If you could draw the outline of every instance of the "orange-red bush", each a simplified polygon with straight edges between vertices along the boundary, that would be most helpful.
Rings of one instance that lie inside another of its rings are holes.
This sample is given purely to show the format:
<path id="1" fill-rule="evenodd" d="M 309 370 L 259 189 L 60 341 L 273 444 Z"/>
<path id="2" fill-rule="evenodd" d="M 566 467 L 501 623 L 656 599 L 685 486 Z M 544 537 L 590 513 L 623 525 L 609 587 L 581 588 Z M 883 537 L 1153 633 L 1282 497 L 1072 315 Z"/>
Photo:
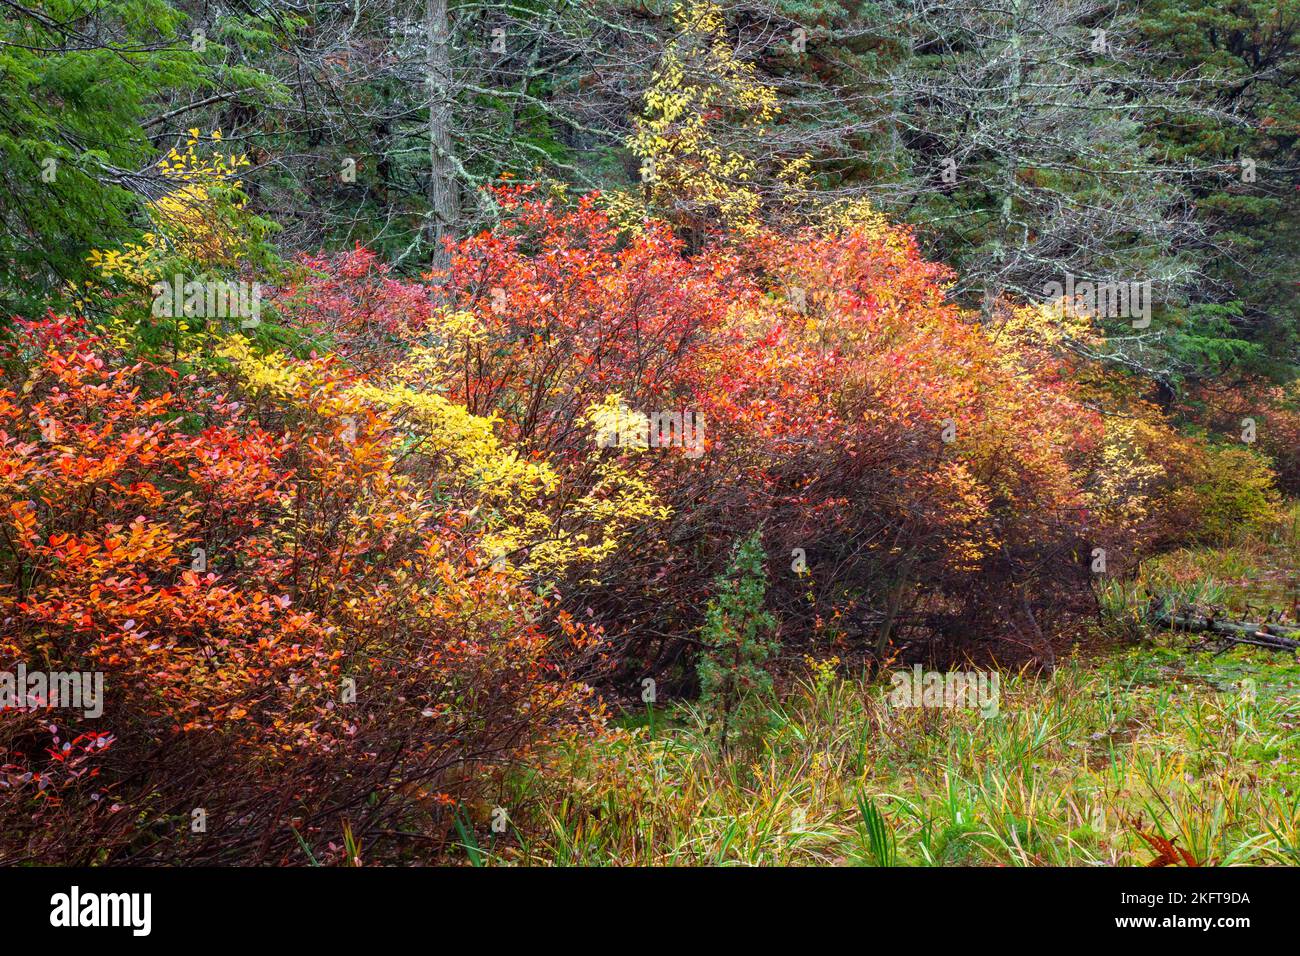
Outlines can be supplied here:
<path id="1" fill-rule="evenodd" d="M 629 239 L 604 216 L 594 196 L 566 209 L 519 189 L 500 193 L 510 215 L 498 230 L 463 241 L 453 251 L 445 308 L 469 317 L 478 335 L 447 355 L 437 387 L 478 415 L 496 415 L 501 431 L 522 451 L 554 460 L 565 488 L 585 488 L 594 436 L 583 414 L 612 395 L 637 412 L 694 411 L 705 419 L 704 453 L 697 457 L 680 448 L 605 450 L 651 483 L 673 514 L 665 524 L 644 524 L 607 562 L 598 580 L 574 576 L 561 588 L 571 611 L 594 616 L 624 641 L 619 680 L 660 672 L 687 654 L 712 580 L 732 541 L 759 527 L 774 561 L 773 599 L 784 611 L 786 641 L 836 640 L 858 650 L 879 649 L 900 633 L 943 654 L 1005 640 L 1031 654 L 1048 655 L 1061 630 L 1051 618 L 1074 615 L 1090 606 L 1089 556 L 1093 547 L 1130 543 L 1094 494 L 1106 426 L 1072 381 L 1073 367 L 1022 313 L 1015 334 L 985 327 L 944 300 L 945 268 L 923 260 L 909 234 L 869 217 L 785 235 L 762 234 L 741 244 L 717 242 L 692 255 L 666 230 L 652 225 Z M 307 311 L 295 317 L 307 326 L 322 321 Z M 419 340 L 421 316 L 409 333 Z"/>
<path id="2" fill-rule="evenodd" d="M 477 560 L 478 539 L 465 514 L 476 503 L 459 489 L 438 492 L 439 462 L 421 458 L 383 408 L 341 404 L 351 378 L 330 360 L 301 364 L 302 393 L 262 392 L 211 371 L 188 376 L 130 361 L 68 321 L 53 319 L 21 328 L 7 348 L 0 397 L 0 664 L 5 670 L 102 672 L 105 696 L 102 718 L 33 705 L 0 711 L 0 857 L 9 862 L 306 861 L 302 845 L 327 858 L 344 825 L 380 853 L 386 833 L 411 825 L 435 842 L 446 834 L 451 806 L 479 796 L 493 772 L 587 715 L 586 690 L 565 677 L 564 662 L 593 636 L 547 608 L 514 577 L 494 572 Z M 206 832 L 191 832 L 196 810 L 205 818 Z"/>

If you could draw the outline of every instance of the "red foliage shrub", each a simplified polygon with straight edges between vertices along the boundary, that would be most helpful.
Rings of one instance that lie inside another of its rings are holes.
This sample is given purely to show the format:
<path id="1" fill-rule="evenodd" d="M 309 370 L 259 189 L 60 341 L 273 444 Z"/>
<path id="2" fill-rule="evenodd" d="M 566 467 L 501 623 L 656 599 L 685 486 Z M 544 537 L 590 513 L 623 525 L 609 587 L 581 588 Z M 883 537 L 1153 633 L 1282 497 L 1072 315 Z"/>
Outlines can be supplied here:
<path id="1" fill-rule="evenodd" d="M 607 562 L 598 580 L 573 578 L 560 588 L 571 611 L 594 615 L 625 642 L 619 680 L 662 671 L 689 651 L 711 580 L 733 540 L 759 527 L 778 566 L 771 597 L 783 609 L 787 641 L 829 640 L 879 653 L 900 633 L 943 654 L 1002 644 L 1047 657 L 1060 630 L 1047 616 L 1074 616 L 1092 607 L 1088 557 L 1093 547 L 1122 538 L 1088 498 L 1105 426 L 1085 404 L 1065 359 L 1026 336 L 1005 340 L 945 302 L 946 269 L 922 259 L 909 233 L 870 222 L 787 235 L 762 234 L 740 247 L 716 244 L 690 256 L 671 234 L 652 225 L 630 239 L 618 232 L 591 196 L 569 209 L 533 197 L 525 187 L 500 193 L 510 215 L 497 230 L 461 242 L 453 253 L 446 308 L 470 316 L 480 335 L 451 356 L 438 385 L 476 414 L 497 416 L 501 433 L 527 454 L 551 456 L 567 486 L 585 487 L 595 437 L 584 414 L 614 394 L 632 411 L 696 411 L 705 421 L 702 457 L 680 448 L 604 452 L 650 480 L 674 515 L 665 525 L 646 525 Z M 801 559 L 808 561 L 807 575 L 786 569 Z"/>
<path id="2" fill-rule="evenodd" d="M 584 716 L 586 691 L 564 677 L 563 658 L 591 637 L 564 617 L 542 630 L 543 602 L 513 579 L 476 561 L 477 536 L 464 520 L 465 498 L 433 494 L 438 465 L 412 454 L 384 411 L 353 403 L 350 427 L 327 404 L 349 380 L 332 361 L 302 366 L 321 407 L 297 405 L 272 392 L 252 394 L 210 372 L 187 376 L 135 362 L 59 319 L 22 327 L 7 350 L 0 399 L 0 668 L 103 674 L 103 716 L 95 719 L 26 699 L 0 712 L 0 858 L 51 863 L 299 860 L 301 842 L 322 856 L 344 823 L 379 852 L 385 832 L 412 825 L 436 842 L 447 834 L 449 805 L 478 798 L 492 771 Z M 201 809 L 207 831 L 192 833 L 191 822 Z"/>

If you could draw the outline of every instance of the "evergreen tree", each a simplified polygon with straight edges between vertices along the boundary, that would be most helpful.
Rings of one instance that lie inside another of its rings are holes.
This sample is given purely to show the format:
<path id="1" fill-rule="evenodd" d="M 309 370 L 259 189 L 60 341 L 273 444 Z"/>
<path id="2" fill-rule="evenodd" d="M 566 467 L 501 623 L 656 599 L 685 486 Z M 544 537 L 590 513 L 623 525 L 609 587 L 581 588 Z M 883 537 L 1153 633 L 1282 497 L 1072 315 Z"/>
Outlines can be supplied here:
<path id="1" fill-rule="evenodd" d="M 716 717 L 719 725 L 719 740 L 724 750 L 734 742 L 751 743 L 761 738 L 763 730 L 763 701 L 772 692 L 772 678 L 764 664 L 776 654 L 775 619 L 764 608 L 767 581 L 764 569 L 760 533 L 754 532 L 736 545 L 725 572 L 715 579 L 713 596 L 707 606 L 702 634 L 704 649 L 698 664 L 702 705 Z"/>
<path id="2" fill-rule="evenodd" d="M 163 151 L 150 138 L 151 120 L 168 113 L 183 121 L 184 106 L 171 110 L 170 102 L 206 98 L 225 88 L 268 86 L 268 79 L 250 66 L 225 63 L 216 28 L 203 29 L 173 5 L 159 0 L 31 0 L 4 4 L 0 22 L 0 84 L 5 102 L 0 117 L 0 301 L 6 312 L 41 311 L 66 285 L 86 277 L 89 250 L 114 246 L 148 228 L 141 208 L 163 188 L 155 164 Z"/>

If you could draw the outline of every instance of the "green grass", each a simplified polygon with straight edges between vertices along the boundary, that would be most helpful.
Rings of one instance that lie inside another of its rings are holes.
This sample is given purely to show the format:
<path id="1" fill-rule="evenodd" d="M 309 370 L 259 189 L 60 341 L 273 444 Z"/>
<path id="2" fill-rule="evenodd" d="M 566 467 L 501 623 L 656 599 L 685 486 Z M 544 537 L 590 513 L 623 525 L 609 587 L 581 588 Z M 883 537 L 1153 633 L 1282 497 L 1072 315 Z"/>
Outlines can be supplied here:
<path id="1" fill-rule="evenodd" d="M 1144 865 L 1155 855 L 1137 831 L 1172 839 L 1203 863 L 1300 863 L 1300 669 L 1290 657 L 1242 648 L 1220 656 L 1158 645 L 1122 651 L 1100 661 L 1073 660 L 1048 677 L 1010 676 L 1003 681 L 1000 715 L 986 720 L 974 709 L 890 708 L 885 685 L 854 680 L 800 681 L 769 712 L 773 730 L 759 750 L 721 756 L 707 719 L 691 706 L 680 707 L 651 734 L 647 723 L 559 755 L 554 771 L 510 798 L 524 809 L 521 841 L 497 847 L 489 862 L 574 865 Z"/>
<path id="2" fill-rule="evenodd" d="M 1101 590 L 1104 609 L 1122 615 L 1147 595 L 1206 606 L 1214 605 L 1239 615 L 1271 608 L 1286 612 L 1291 623 L 1296 623 L 1300 601 L 1300 502 L 1291 504 L 1275 527 L 1243 536 L 1237 543 L 1224 547 L 1185 548 L 1146 562 L 1133 582 L 1106 582 Z"/>
<path id="3" fill-rule="evenodd" d="M 766 740 L 748 752 L 720 753 L 707 716 L 690 704 L 629 713 L 605 738 L 546 755 L 546 769 L 519 779 L 506 796 L 519 831 L 489 850 L 473 844 L 475 863 L 563 865 L 1146 865 L 1156 854 L 1143 834 L 1170 840 L 1202 864 L 1300 864 L 1300 669 L 1294 656 L 1241 646 L 1218 655 L 1191 636 L 1146 631 L 1135 611 L 1153 594 L 1238 608 L 1287 605 L 1296 586 L 1300 510 L 1291 511 L 1290 524 L 1231 548 L 1183 550 L 1147 564 L 1134 582 L 1104 584 L 1103 603 L 1109 615 L 1142 640 L 1087 658 L 1072 658 L 1049 675 L 1003 674 L 999 715 L 986 719 L 976 709 L 896 708 L 888 704 L 888 681 L 857 679 L 812 662 L 804 678 L 788 681 L 768 708 Z"/>

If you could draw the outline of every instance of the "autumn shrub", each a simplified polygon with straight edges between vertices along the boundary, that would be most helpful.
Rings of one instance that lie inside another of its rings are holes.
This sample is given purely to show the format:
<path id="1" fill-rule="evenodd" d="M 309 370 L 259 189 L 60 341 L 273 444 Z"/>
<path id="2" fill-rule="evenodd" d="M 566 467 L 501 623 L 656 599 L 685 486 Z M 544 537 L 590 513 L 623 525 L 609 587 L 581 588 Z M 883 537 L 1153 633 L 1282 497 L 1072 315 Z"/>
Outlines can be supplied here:
<path id="1" fill-rule="evenodd" d="M 257 353 L 235 335 L 209 371 L 189 374 L 130 360 L 68 319 L 23 324 L 6 344 L 0 403 L 0 661 L 5 670 L 98 672 L 103 675 L 104 713 L 97 720 L 35 698 L 0 711 L 0 857 L 9 862 L 303 862 L 336 858 L 344 828 L 379 860 L 410 850 L 409 833 L 434 852 L 449 838 L 453 809 L 486 799 L 492 779 L 543 741 L 597 723 L 587 689 L 567 676 L 571 659 L 589 652 L 598 635 L 539 596 L 516 570 L 490 561 L 501 539 L 555 531 L 531 513 L 506 513 L 492 485 L 543 480 L 512 455 L 492 459 L 492 443 L 471 417 L 439 407 L 462 431 L 429 431 L 390 393 L 326 358 L 303 360 Z"/>
<path id="2" fill-rule="evenodd" d="M 636 482 L 655 503 L 617 529 L 618 546 L 600 549 L 600 572 L 548 570 L 546 580 L 573 614 L 590 615 L 621 642 L 602 679 L 634 688 L 647 673 L 671 674 L 693 687 L 692 640 L 732 542 L 763 527 L 773 609 L 792 621 L 788 641 L 832 644 L 879 657 L 904 638 L 944 655 L 1001 646 L 1048 658 L 1066 620 L 1089 610 L 1091 596 L 1087 555 L 1103 541 L 1124 547 L 1128 531 L 1094 500 L 1107 424 L 1073 382 L 1077 370 L 1044 310 L 1013 311 L 1015 328 L 988 327 L 946 300 L 947 269 L 923 259 L 911 235 L 861 206 L 830 210 L 823 223 L 790 234 L 758 232 L 692 249 L 652 220 L 630 235 L 609 219 L 594 196 L 566 206 L 524 187 L 497 192 L 506 216 L 498 227 L 456 245 L 434 309 L 410 309 L 390 323 L 396 354 L 417 349 L 423 387 L 494 423 L 501 441 L 523 457 L 547 461 L 555 482 L 547 491 L 557 520 L 600 486 L 599 468 L 617 468 L 622 486 Z M 355 253 L 331 264 L 317 259 L 294 304 L 278 310 L 306 326 L 331 327 L 339 355 L 374 354 L 374 300 L 383 300 L 389 277 L 366 265 L 363 288 L 344 289 L 333 277 L 365 263 Z M 617 442 L 600 449 L 596 433 L 622 408 L 630 417 L 694 412 L 703 421 L 698 448 Z"/>
<path id="3" fill-rule="evenodd" d="M 690 246 L 653 219 L 629 233 L 591 195 L 568 205 L 515 186 L 497 190 L 503 221 L 453 247 L 447 274 L 402 279 L 365 249 L 301 259 L 268 290 L 274 333 L 249 336 L 209 327 L 174 364 L 60 318 L 23 325 L 6 352 L 4 653 L 13 663 L 104 671 L 110 702 L 102 727 L 26 709 L 4 715 L 7 813 L 30 822 L 9 832 L 5 853 L 68 859 L 242 861 L 336 857 L 342 828 L 378 856 L 396 856 L 399 832 L 441 845 L 467 813 L 482 815 L 495 780 L 550 738 L 600 724 L 588 684 L 617 695 L 652 675 L 671 691 L 700 692 L 731 716 L 779 656 L 820 649 L 845 662 L 964 658 L 1052 660 L 1096 609 L 1096 574 L 1127 575 L 1148 552 L 1264 517 L 1274 498 L 1258 458 L 1177 433 L 1164 413 L 1070 347 L 1093 335 L 1085 321 L 1047 308 L 999 301 L 989 318 L 965 312 L 947 298 L 948 270 L 923 258 L 912 235 L 860 203 L 826 209 L 820 221 L 782 234 L 758 228 Z M 736 625 L 726 583 L 763 596 Z M 93 827 L 33 826 L 85 812 Z M 221 840 L 188 829 L 198 809 Z"/>
<path id="4" fill-rule="evenodd" d="M 1204 449 L 1191 489 L 1197 500 L 1199 511 L 1191 538 L 1214 543 L 1223 543 L 1238 535 L 1259 530 L 1276 521 L 1280 515 L 1280 500 L 1275 483 L 1275 474 L 1268 460 L 1248 448 L 1227 448 L 1211 446 Z"/>
<path id="5" fill-rule="evenodd" d="M 651 218 L 629 232 L 591 195 L 569 205 L 517 186 L 496 190 L 503 221 L 453 247 L 447 273 L 403 279 L 366 249 L 304 258 L 277 275 L 266 296 L 275 324 L 248 335 L 209 323 L 160 349 L 139 304 L 152 273 L 115 268 L 109 321 L 49 317 L 15 326 L 0 356 L 0 666 L 103 674 L 106 698 L 101 719 L 25 700 L 0 712 L 0 858 L 54 862 L 325 862 L 441 853 L 466 827 L 484 823 L 504 779 L 558 738 L 602 731 L 599 691 L 617 697 L 653 675 L 669 692 L 700 693 L 726 741 L 760 735 L 752 714 L 773 669 L 802 652 L 877 667 L 897 658 L 1052 662 L 1096 610 L 1096 575 L 1129 576 L 1147 554 L 1268 520 L 1277 502 L 1270 465 L 1255 452 L 1183 434 L 1133 384 L 1087 359 L 1088 321 L 1047 307 L 1000 301 L 978 316 L 949 301 L 949 270 L 922 257 L 913 236 L 860 203 L 828 208 L 806 228 L 682 238 Z"/>
<path id="6" fill-rule="evenodd" d="M 1239 442 L 1268 457 L 1276 472 L 1278 488 L 1292 494 L 1300 492 L 1300 382 L 1292 382 L 1286 386 L 1249 378 L 1233 381 L 1201 385 L 1190 392 L 1182 410 L 1192 420 L 1206 425 L 1228 441 Z"/>
<path id="7" fill-rule="evenodd" d="M 749 354 L 758 374 L 736 368 L 751 402 L 735 402 L 742 427 L 757 425 L 766 433 L 759 446 L 783 452 L 764 469 L 774 479 L 769 526 L 781 529 L 781 553 L 805 552 L 809 578 L 784 577 L 786 614 L 799 614 L 807 630 L 853 646 L 866 641 L 879 659 L 892 641 L 907 639 L 941 656 L 1002 650 L 1050 658 L 1061 620 L 1084 610 L 1089 581 L 1081 555 L 1102 530 L 1087 527 L 1087 458 L 1103 437 L 1103 422 L 1071 391 L 1066 364 L 1041 344 L 1010 342 L 946 301 L 947 269 L 922 259 L 911 235 L 871 214 L 851 211 L 847 216 L 791 237 L 770 236 L 757 246 L 768 292 L 757 319 L 767 338 L 754 338 Z"/>
<path id="8" fill-rule="evenodd" d="M 244 283 L 247 303 L 252 285 L 273 285 L 280 261 L 267 239 L 277 229 L 274 223 L 253 213 L 241 177 L 251 162 L 245 153 L 228 152 L 219 129 L 205 135 L 193 127 L 180 148 L 172 147 L 157 164 L 161 193 L 145 206 L 149 228 L 135 241 L 125 241 L 117 248 L 93 249 L 87 257 L 93 279 L 68 286 L 64 293 L 78 315 L 89 320 L 122 351 L 178 367 L 194 359 L 221 334 L 220 323 L 207 313 L 207 291 L 229 281 Z M 173 305 L 171 288 L 178 284 L 192 291 Z M 261 316 L 240 316 L 234 320 L 247 319 L 260 323 Z"/>
<path id="9" fill-rule="evenodd" d="M 511 559 L 530 564 L 539 584 L 560 592 L 570 612 L 618 628 L 624 647 L 598 667 L 644 677 L 642 657 L 662 649 L 680 655 L 682 638 L 698 627 L 709 579 L 716 570 L 717 514 L 688 486 L 693 482 L 717 483 L 679 448 L 597 447 L 602 410 L 689 410 L 711 369 L 709 363 L 731 335 L 723 324 L 743 282 L 735 258 L 719 251 L 691 258 L 665 229 L 650 228 L 628 243 L 589 197 L 567 209 L 532 199 L 527 190 L 507 190 L 498 199 L 510 214 L 497 230 L 464 240 L 453 252 L 450 279 L 436 309 L 410 309 L 387 326 L 388 366 L 378 359 L 373 303 L 393 294 L 386 275 L 361 253 L 310 263 L 311 269 L 276 309 L 287 324 L 333 329 L 332 347 L 346 361 L 401 375 L 488 422 L 501 445 L 525 462 L 547 462 L 548 486 L 531 495 L 561 525 L 585 514 L 617 532 L 587 541 L 588 556 L 600 559 L 599 575 L 587 566 L 561 572 L 543 553 L 553 545 L 511 545 Z M 399 293 L 403 300 L 430 287 L 409 282 Z M 345 288 L 338 276 L 359 275 Z"/>
<path id="10" fill-rule="evenodd" d="M 1222 544 L 1232 537 L 1260 530 L 1277 520 L 1280 501 L 1272 459 L 1248 443 L 1227 444 L 1176 430 L 1167 416 L 1151 405 L 1130 398 L 1121 405 L 1121 413 L 1108 422 L 1100 495 L 1107 502 L 1115 521 L 1130 528 L 1135 559 L 1154 552 L 1200 543 Z M 1133 559 L 1124 566 L 1136 571 Z"/>

